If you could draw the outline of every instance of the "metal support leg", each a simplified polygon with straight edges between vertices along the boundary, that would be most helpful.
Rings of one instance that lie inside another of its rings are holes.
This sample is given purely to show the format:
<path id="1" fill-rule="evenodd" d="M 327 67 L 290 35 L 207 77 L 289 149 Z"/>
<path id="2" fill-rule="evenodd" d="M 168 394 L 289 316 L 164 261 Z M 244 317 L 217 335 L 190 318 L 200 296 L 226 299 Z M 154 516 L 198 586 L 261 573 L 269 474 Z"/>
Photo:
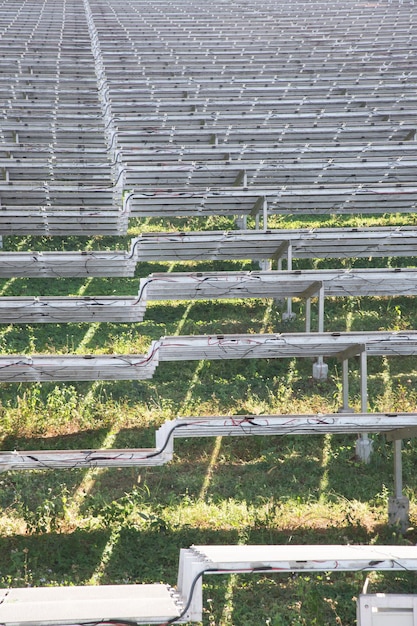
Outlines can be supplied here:
<path id="1" fill-rule="evenodd" d="M 268 199 L 264 198 L 263 205 L 263 222 L 264 230 L 267 230 L 268 226 L 268 205 L 267 200 Z"/>
<path id="2" fill-rule="evenodd" d="M 276 268 L 278 272 L 282 271 L 282 259 L 280 256 L 277 260 L 277 268 Z M 282 297 L 278 297 L 274 298 L 274 300 L 277 305 L 282 305 L 284 301 L 284 298 Z"/>
<path id="3" fill-rule="evenodd" d="M 328 365 L 324 361 L 322 356 L 317 358 L 317 362 L 313 364 L 313 378 L 320 380 L 326 380 L 328 376 Z M 318 306 L 319 308 L 318 315 L 318 331 L 319 333 L 323 332 L 324 324 L 324 289 L 322 286 L 319 292 Z"/>
<path id="4" fill-rule="evenodd" d="M 292 308 L 292 300 L 291 298 L 287 298 L 287 312 L 283 313 L 282 317 L 283 321 L 289 321 L 295 319 L 296 315 L 293 313 Z M 292 269 L 292 246 L 290 245 L 288 246 L 287 257 L 287 268 L 290 272 Z"/>
<path id="5" fill-rule="evenodd" d="M 328 365 L 324 361 L 322 356 L 317 358 L 317 362 L 313 364 L 313 378 L 320 380 L 326 380 L 328 375 Z M 318 304 L 318 332 L 322 333 L 324 329 L 324 287 L 321 287 L 319 291 Z"/>
<path id="6" fill-rule="evenodd" d="M 324 332 L 324 287 L 322 286 L 319 291 L 318 302 L 318 332 L 320 333 Z"/>
<path id="7" fill-rule="evenodd" d="M 311 330 L 311 298 L 307 298 L 306 303 L 305 324 L 305 332 L 310 334 Z"/>
<path id="8" fill-rule="evenodd" d="M 366 350 L 362 349 L 360 356 L 360 379 L 361 401 L 361 412 L 366 413 L 368 409 L 367 375 L 367 357 Z M 358 437 L 356 445 L 356 454 L 360 460 L 366 463 L 369 463 L 371 458 L 373 441 L 368 438 L 370 437 L 366 433 Z"/>
<path id="9" fill-rule="evenodd" d="M 342 362 L 342 405 L 337 412 L 342 413 L 352 413 L 355 411 L 349 405 L 349 391 L 348 368 L 348 363 L 349 365 L 348 359 L 343 359 Z"/>
<path id="10" fill-rule="evenodd" d="M 402 477 L 402 440 L 396 440 L 393 442 L 394 452 L 394 494 L 396 498 L 402 497 L 403 484 Z"/>
<path id="11" fill-rule="evenodd" d="M 409 499 L 403 495 L 402 458 L 402 440 L 396 440 L 393 442 L 394 450 L 394 496 L 389 498 L 388 503 L 388 515 L 389 523 L 400 528 L 401 532 L 405 532 L 407 530 L 409 522 Z"/>
<path id="12" fill-rule="evenodd" d="M 361 402 L 361 412 L 366 413 L 368 409 L 368 402 L 367 379 L 367 357 L 366 350 L 362 350 L 360 356 L 360 380 Z"/>
<path id="13" fill-rule="evenodd" d="M 246 230 L 247 228 L 247 216 L 245 215 L 241 216 L 236 218 L 236 225 L 239 230 Z"/>
<path id="14" fill-rule="evenodd" d="M 348 359 L 344 359 L 342 363 L 342 383 L 343 405 L 343 409 L 347 411 L 349 410 L 348 397 L 349 399 L 349 392 L 348 369 Z"/>
<path id="15" fill-rule="evenodd" d="M 271 269 L 272 264 L 270 259 L 262 259 L 258 261 L 258 264 L 261 271 L 270 271 Z"/>

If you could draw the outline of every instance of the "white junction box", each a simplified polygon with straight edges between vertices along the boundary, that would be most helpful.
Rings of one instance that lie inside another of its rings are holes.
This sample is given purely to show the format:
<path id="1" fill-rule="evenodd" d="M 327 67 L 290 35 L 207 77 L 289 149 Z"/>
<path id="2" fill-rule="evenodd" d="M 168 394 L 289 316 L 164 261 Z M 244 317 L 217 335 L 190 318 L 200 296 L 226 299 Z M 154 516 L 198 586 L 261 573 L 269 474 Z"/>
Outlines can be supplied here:
<path id="1" fill-rule="evenodd" d="M 386 594 L 378 593 L 376 594 L 360 594 L 357 604 L 357 620 L 358 626 L 417 626 L 417 595 L 395 594 Z"/>

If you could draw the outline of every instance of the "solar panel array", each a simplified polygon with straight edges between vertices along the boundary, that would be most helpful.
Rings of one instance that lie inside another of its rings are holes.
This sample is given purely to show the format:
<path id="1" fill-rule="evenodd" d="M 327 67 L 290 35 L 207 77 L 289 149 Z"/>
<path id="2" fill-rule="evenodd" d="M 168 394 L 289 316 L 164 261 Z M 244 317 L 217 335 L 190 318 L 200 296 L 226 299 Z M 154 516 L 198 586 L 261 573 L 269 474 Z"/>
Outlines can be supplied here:
<path id="1" fill-rule="evenodd" d="M 117 158 L 117 149 L 111 146 L 107 136 L 90 35 L 82 2 L 77 1 L 45 0 L 41 2 L 2 2 L 0 50 L 0 110 L 1 122 L 0 145 L 0 168 L 3 176 L 0 185 L 0 233 L 7 234 L 63 235 L 96 233 L 119 234 L 125 231 L 127 224 L 124 213 L 120 175 L 121 168 Z"/>
<path id="2" fill-rule="evenodd" d="M 415 211 L 417 202 L 416 165 L 415 12 L 404 2 L 353 5 L 345 1 L 327 4 L 261 2 L 255 7 L 215 2 L 202 9 L 196 0 L 148 4 L 145 12 L 137 3 L 118 0 L 45 0 L 41 2 L 10 2 L 2 18 L 0 99 L 2 123 L 0 137 L 1 199 L 0 232 L 41 234 L 124 233 L 130 216 L 227 215 L 315 213 L 390 213 Z"/>
<path id="3" fill-rule="evenodd" d="M 44 251 L 1 251 L 0 275 L 5 278 L 132 277 L 141 262 L 250 259 L 271 266 L 286 260 L 288 272 L 232 273 L 156 276 L 140 281 L 139 294 L 122 297 L 50 297 L 46 295 L 0 299 L 0 312 L 6 322 L 12 314 L 18 322 L 142 321 L 147 298 L 304 297 L 310 303 L 311 297 L 320 297 L 319 330 L 323 330 L 323 296 L 328 295 L 414 294 L 413 272 L 357 273 L 354 288 L 343 273 L 291 272 L 293 259 L 396 257 L 416 256 L 416 231 L 413 226 L 368 228 L 266 229 L 270 213 L 380 213 L 413 212 L 416 201 L 415 52 L 414 12 L 404 3 L 353 6 L 343 1 L 333 4 L 264 2 L 256 6 L 216 3 L 204 8 L 195 0 L 150 3 L 145 11 L 137 2 L 114 0 L 46 0 L 42 4 L 18 1 L 3 16 L 0 46 L 2 123 L 0 140 L 4 182 L 0 184 L 1 212 L 5 234 L 125 234 L 129 217 L 200 215 L 263 215 L 264 230 L 249 230 L 145 233 L 131 240 L 129 250 Z M 82 380 L 150 378 L 169 343 L 169 361 L 214 354 L 212 338 L 189 338 L 178 348 L 178 340 L 162 339 L 146 355 L 4 356 L 1 371 L 3 380 Z M 245 335 L 221 342 L 222 358 L 246 357 Z M 329 344 L 315 339 L 315 356 L 327 355 Z M 414 351 L 411 340 L 402 350 Z"/>
<path id="4" fill-rule="evenodd" d="M 136 3 L 110 1 L 89 3 L 100 40 L 113 112 L 117 120 L 118 137 L 127 165 L 126 183 L 133 188 L 132 215 L 247 214 L 258 210 L 264 200 L 270 213 L 375 213 L 415 210 L 416 202 L 415 106 L 416 102 L 414 61 L 415 37 L 413 13 L 401 4 L 362 5 L 353 11 L 351 3 L 320 4 L 261 2 L 255 6 L 215 3 L 202 9 L 199 1 L 154 4 L 144 16 Z M 109 21 L 115 37 L 107 37 Z M 149 168 L 149 153 L 154 154 Z"/>
<path id="5" fill-rule="evenodd" d="M 133 277 L 141 262 L 184 262 L 184 272 L 156 273 L 140 281 L 138 295 L 51 297 L 45 294 L 0 298 L 0 323 L 31 323 L 88 321 L 142 322 L 148 300 L 274 297 L 299 297 L 308 300 L 306 330 L 310 331 L 310 298 L 319 297 L 319 331 L 323 330 L 323 297 L 330 296 L 416 294 L 415 270 L 292 270 L 292 259 L 417 258 L 417 230 L 412 225 L 368 228 L 279 229 L 269 226 L 273 216 L 413 214 L 417 209 L 417 83 L 416 79 L 417 19 L 413 2 L 382 0 L 372 3 L 261 0 L 257 3 L 189 0 L 13 0 L 0 0 L 0 236 L 20 235 L 22 244 L 12 249 L 6 236 L 0 256 L 0 278 Z M 161 337 L 145 354 L 0 356 L 0 380 L 4 382 L 126 380 L 148 380 L 163 361 L 258 358 L 335 357 L 343 361 L 358 355 L 408 356 L 417 354 L 416 331 L 400 333 L 305 333 Z M 0 469 L 161 465 L 172 458 L 174 437 L 226 435 L 390 432 L 398 440 L 404 432 L 415 434 L 415 414 L 364 414 L 333 416 L 277 416 L 175 420 L 158 430 L 155 449 L 0 452 Z M 98 237 L 85 251 L 25 251 L 25 236 Z M 179 601 L 169 588 L 146 589 L 137 620 L 153 619 L 152 593 L 164 603 L 166 614 L 180 621 Z M 101 248 L 102 235 L 126 235 L 130 226 L 152 217 L 167 225 L 168 232 L 146 232 L 113 249 Z M 268 271 L 188 272 L 187 262 L 246 260 L 262 263 Z M 174 218 L 202 216 L 203 231 L 174 233 L 168 226 Z M 213 218 L 235 218 L 242 230 L 212 230 Z M 43 595 L 39 625 L 58 619 L 45 604 Z M 100 596 L 87 610 L 89 621 L 96 618 Z M 0 599 L 5 615 L 1 622 L 10 623 L 7 603 Z M 271 269 L 285 261 L 287 272 Z M 61 612 L 59 619 L 79 619 Z M 362 406 L 367 389 L 362 385 Z"/>

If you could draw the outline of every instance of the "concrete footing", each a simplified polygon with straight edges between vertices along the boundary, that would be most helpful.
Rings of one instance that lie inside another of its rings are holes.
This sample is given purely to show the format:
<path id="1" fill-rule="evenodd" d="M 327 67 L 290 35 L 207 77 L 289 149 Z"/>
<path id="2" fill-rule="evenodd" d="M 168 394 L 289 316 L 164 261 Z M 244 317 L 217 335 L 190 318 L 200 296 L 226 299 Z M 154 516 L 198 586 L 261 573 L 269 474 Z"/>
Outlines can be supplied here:
<path id="1" fill-rule="evenodd" d="M 365 463 L 369 463 L 371 458 L 373 445 L 373 441 L 367 437 L 359 437 L 356 442 L 356 455 L 361 461 Z"/>
<path id="2" fill-rule="evenodd" d="M 390 497 L 388 501 L 388 516 L 389 524 L 400 528 L 401 532 L 405 532 L 409 525 L 409 500 L 405 495 L 400 497 Z"/>
<path id="3" fill-rule="evenodd" d="M 317 362 L 313 364 L 313 370 L 312 374 L 314 379 L 319 380 L 326 380 L 328 376 L 328 365 L 325 363 L 321 362 Z"/>
<path id="4" fill-rule="evenodd" d="M 262 271 L 270 271 L 272 266 L 271 261 L 268 259 L 263 259 L 258 261 L 259 269 Z"/>
<path id="5" fill-rule="evenodd" d="M 296 313 L 290 312 L 284 312 L 282 315 L 282 319 L 284 322 L 291 321 L 296 319 Z"/>

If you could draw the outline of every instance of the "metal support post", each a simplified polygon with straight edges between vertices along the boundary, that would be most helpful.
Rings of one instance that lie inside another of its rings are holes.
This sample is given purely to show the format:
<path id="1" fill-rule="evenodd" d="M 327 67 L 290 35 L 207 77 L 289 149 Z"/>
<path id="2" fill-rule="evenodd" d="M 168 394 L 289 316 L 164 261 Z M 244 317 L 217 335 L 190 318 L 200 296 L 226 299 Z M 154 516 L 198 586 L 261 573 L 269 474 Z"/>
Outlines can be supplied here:
<path id="1" fill-rule="evenodd" d="M 343 408 L 345 411 L 349 411 L 349 392 L 348 369 L 348 359 L 344 359 L 342 362 L 342 384 L 343 404 Z"/>
<path id="2" fill-rule="evenodd" d="M 402 440 L 396 440 L 393 442 L 394 454 L 394 494 L 396 498 L 400 498 L 402 495 L 403 484 L 402 477 Z"/>
<path id="3" fill-rule="evenodd" d="M 388 515 L 389 523 L 394 526 L 398 526 L 403 533 L 407 530 L 409 522 L 409 499 L 403 495 L 402 458 L 402 440 L 401 439 L 393 441 L 394 460 L 394 496 L 389 498 L 388 503 Z"/>
<path id="4" fill-rule="evenodd" d="M 317 362 L 313 364 L 313 378 L 320 380 L 326 380 L 328 375 L 328 365 L 324 361 L 322 356 L 317 358 Z M 322 333 L 324 329 L 324 287 L 322 286 L 319 291 L 318 302 L 318 332 Z"/>
<path id="5" fill-rule="evenodd" d="M 247 217 L 248 216 L 244 215 L 236 218 L 235 223 L 236 221 L 236 225 L 239 230 L 246 230 L 247 228 Z"/>
<path id="6" fill-rule="evenodd" d="M 264 230 L 267 230 L 268 226 L 268 205 L 266 197 L 264 197 L 263 202 L 263 224 Z"/>
<path id="7" fill-rule="evenodd" d="M 277 262 L 277 270 L 278 272 L 282 271 L 282 257 L 278 257 Z M 284 298 L 282 297 L 276 297 L 275 296 L 274 301 L 277 305 L 282 305 L 283 301 L 284 303 Z"/>
<path id="8" fill-rule="evenodd" d="M 294 320 L 296 316 L 294 312 L 293 314 L 292 307 L 292 300 L 291 298 L 287 298 L 287 309 L 286 313 L 283 313 L 282 317 L 283 321 L 289 321 Z M 292 269 L 292 244 L 288 245 L 287 254 L 287 270 L 291 271 Z"/>
<path id="9" fill-rule="evenodd" d="M 349 387 L 348 370 L 348 366 L 349 362 L 348 359 L 343 359 L 342 362 L 342 405 L 337 412 L 342 413 L 353 413 L 354 411 L 349 405 Z"/>
<path id="10" fill-rule="evenodd" d="M 368 402 L 367 379 L 367 358 L 366 349 L 362 349 L 360 355 L 360 380 L 361 402 L 361 412 L 366 413 L 368 409 Z"/>
<path id="11" fill-rule="evenodd" d="M 361 412 L 366 413 L 368 409 L 367 375 L 367 358 L 366 349 L 362 348 L 360 355 L 360 381 L 361 403 Z M 366 463 L 369 463 L 371 458 L 373 442 L 369 438 L 368 434 L 366 433 L 359 436 L 356 443 L 356 454 L 360 460 Z"/>
<path id="12" fill-rule="evenodd" d="M 318 298 L 318 332 L 320 333 L 324 332 L 324 286 L 322 286 L 319 291 Z"/>
<path id="13" fill-rule="evenodd" d="M 305 332 L 310 334 L 311 330 L 311 298 L 307 298 L 306 301 L 305 323 Z"/>
<path id="14" fill-rule="evenodd" d="M 258 261 L 258 264 L 261 271 L 270 271 L 271 269 L 271 260 L 269 259 L 262 259 Z"/>

